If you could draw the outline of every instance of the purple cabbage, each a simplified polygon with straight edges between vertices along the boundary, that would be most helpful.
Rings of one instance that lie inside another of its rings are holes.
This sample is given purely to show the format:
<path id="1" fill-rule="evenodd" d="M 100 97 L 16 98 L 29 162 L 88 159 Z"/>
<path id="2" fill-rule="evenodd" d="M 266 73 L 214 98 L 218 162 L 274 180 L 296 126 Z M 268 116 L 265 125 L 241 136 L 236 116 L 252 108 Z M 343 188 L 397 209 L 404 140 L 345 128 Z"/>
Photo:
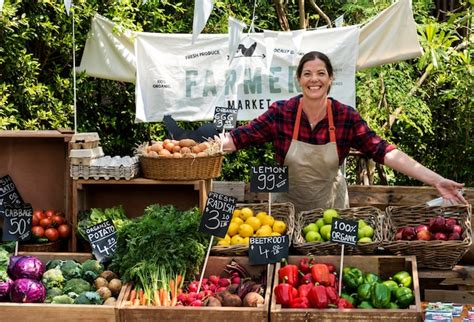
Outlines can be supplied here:
<path id="1" fill-rule="evenodd" d="M 10 298 L 12 302 L 21 303 L 43 303 L 45 299 L 46 295 L 46 291 L 44 287 L 40 281 L 34 280 L 26 278 L 21 278 L 16 280 L 15 280 L 13 284 L 10 289 Z"/>
<path id="2" fill-rule="evenodd" d="M 37 258 L 33 256 L 24 256 L 18 259 L 13 267 L 11 274 L 12 279 L 16 280 L 22 278 L 32 279 L 37 280 L 41 280 L 42 276 L 45 271 L 45 265 Z"/>
<path id="3" fill-rule="evenodd" d="M 0 301 L 4 301 L 8 299 L 10 290 L 14 282 L 8 277 L 7 277 L 3 279 L 0 279 Z"/>
<path id="4" fill-rule="evenodd" d="M 13 273 L 13 269 L 17 261 L 26 256 L 10 256 L 9 258 L 9 262 L 8 266 L 7 271 L 10 277 Z"/>

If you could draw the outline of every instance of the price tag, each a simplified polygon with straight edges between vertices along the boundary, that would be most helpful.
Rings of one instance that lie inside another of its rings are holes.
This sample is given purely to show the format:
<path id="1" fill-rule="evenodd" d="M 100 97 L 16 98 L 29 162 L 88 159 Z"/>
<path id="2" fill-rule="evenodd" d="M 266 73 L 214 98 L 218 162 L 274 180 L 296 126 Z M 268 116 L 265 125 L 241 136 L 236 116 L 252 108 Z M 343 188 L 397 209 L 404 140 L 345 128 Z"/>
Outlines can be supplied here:
<path id="1" fill-rule="evenodd" d="M 25 241 L 30 239 L 31 235 L 32 222 L 33 210 L 31 204 L 10 204 L 6 203 L 8 204 L 4 204 L 4 225 L 2 237 L 4 241 Z"/>
<path id="2" fill-rule="evenodd" d="M 337 218 L 333 218 L 332 222 L 331 231 L 330 241 L 341 244 L 356 245 L 358 238 L 358 221 L 349 220 L 345 219 Z"/>
<path id="3" fill-rule="evenodd" d="M 223 107 L 216 106 L 215 109 L 214 115 L 213 122 L 218 130 L 229 130 L 235 128 L 237 120 L 237 116 L 238 110 L 237 108 L 233 108 Z"/>
<path id="4" fill-rule="evenodd" d="M 288 166 L 258 166 L 252 168 L 250 183 L 250 192 L 289 192 L 288 170 Z"/>
<path id="5" fill-rule="evenodd" d="M 287 235 L 282 236 L 262 237 L 250 237 L 249 244 L 249 260 L 251 265 L 256 265 L 272 263 L 280 262 L 283 258 L 287 258 L 289 253 L 289 239 Z"/>
<path id="6" fill-rule="evenodd" d="M 7 176 L 0 177 L 0 217 L 4 217 L 4 205 L 9 204 L 23 204 L 23 200 L 20 195 L 13 181 L 9 175 L 5 175 Z"/>
<path id="7" fill-rule="evenodd" d="M 236 205 L 236 198 L 211 191 L 208 195 L 207 201 L 200 224 L 200 231 L 207 233 L 211 235 L 223 238 L 225 236 Z"/>
<path id="8" fill-rule="evenodd" d="M 116 248 L 117 239 L 116 238 L 116 230 L 114 224 L 110 219 L 90 227 L 86 228 L 86 233 L 92 248 L 92 252 L 98 261 L 102 262 L 106 262 L 114 253 Z"/>

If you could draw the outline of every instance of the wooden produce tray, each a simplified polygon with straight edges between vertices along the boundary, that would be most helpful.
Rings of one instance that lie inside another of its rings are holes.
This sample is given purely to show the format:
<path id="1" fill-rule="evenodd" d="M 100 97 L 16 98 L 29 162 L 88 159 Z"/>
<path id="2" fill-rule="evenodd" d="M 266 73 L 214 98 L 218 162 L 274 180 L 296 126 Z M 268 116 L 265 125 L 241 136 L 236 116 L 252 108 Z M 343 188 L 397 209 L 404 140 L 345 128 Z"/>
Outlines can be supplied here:
<path id="1" fill-rule="evenodd" d="M 0 322 L 13 322 L 27 321 L 42 322 L 60 321 L 77 322 L 113 322 L 118 321 L 118 303 L 120 303 L 124 294 L 125 288 L 123 286 L 115 306 L 101 305 L 58 304 L 40 303 L 35 304 L 25 303 L 10 303 L 4 302 L 0 303 Z M 82 263 L 93 256 L 88 253 L 48 253 L 20 252 L 19 255 L 30 255 L 38 258 L 45 263 L 50 260 L 55 259 L 72 259 Z"/>
<path id="2" fill-rule="evenodd" d="M 124 303 L 129 296 L 133 285 L 128 285 L 119 307 L 120 322 L 145 321 L 184 321 L 203 322 L 207 321 L 218 322 L 227 322 L 231 321 L 248 322 L 255 322 L 268 321 L 268 315 L 271 293 L 271 285 L 274 269 L 274 265 L 262 265 L 250 266 L 249 262 L 247 257 L 233 257 L 234 260 L 246 268 L 251 275 L 260 275 L 263 270 L 267 269 L 267 286 L 265 292 L 265 304 L 258 307 L 191 307 L 187 306 L 163 307 L 150 306 L 146 307 L 142 306 L 125 306 Z M 231 262 L 232 257 L 226 257 L 210 256 L 208 262 L 204 276 L 214 275 L 221 275 L 226 265 Z"/>
<path id="3" fill-rule="evenodd" d="M 421 305 L 417 266 L 415 256 L 344 256 L 344 267 L 353 266 L 358 268 L 366 272 L 372 272 L 379 275 L 384 279 L 402 270 L 406 270 L 412 275 L 415 300 L 415 304 L 406 309 L 328 309 L 287 309 L 276 303 L 276 299 L 272 295 L 270 313 L 270 322 L 336 321 L 361 321 L 421 321 L 422 312 Z M 340 262 L 340 256 L 315 256 L 316 262 L 327 263 L 333 263 L 339 272 Z M 278 262 L 275 268 L 274 274 L 273 290 L 278 284 L 278 269 L 282 266 Z M 287 261 L 291 264 L 298 264 L 300 260 L 303 256 L 290 256 Z"/>

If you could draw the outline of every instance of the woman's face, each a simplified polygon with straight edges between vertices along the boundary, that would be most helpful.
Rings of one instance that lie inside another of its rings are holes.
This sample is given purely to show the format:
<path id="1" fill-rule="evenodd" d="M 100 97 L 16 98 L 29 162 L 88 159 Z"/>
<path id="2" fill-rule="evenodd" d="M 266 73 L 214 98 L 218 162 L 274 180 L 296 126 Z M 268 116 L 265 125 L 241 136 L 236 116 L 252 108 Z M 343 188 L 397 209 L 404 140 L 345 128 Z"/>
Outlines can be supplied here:
<path id="1" fill-rule="evenodd" d="M 332 83 L 332 77 L 329 76 L 325 63 L 319 59 L 309 61 L 304 64 L 300 78 L 298 80 L 303 92 L 304 97 L 311 99 L 318 99 L 322 98 L 326 96 Z"/>

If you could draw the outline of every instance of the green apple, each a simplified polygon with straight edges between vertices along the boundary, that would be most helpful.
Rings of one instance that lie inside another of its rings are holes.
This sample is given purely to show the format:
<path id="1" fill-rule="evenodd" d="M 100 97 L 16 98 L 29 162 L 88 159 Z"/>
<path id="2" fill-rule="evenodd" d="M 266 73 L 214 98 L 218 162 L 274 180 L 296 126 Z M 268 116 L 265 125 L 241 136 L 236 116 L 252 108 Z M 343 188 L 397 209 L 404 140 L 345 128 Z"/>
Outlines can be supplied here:
<path id="1" fill-rule="evenodd" d="M 326 209 L 323 214 L 323 219 L 325 224 L 332 224 L 332 219 L 334 218 L 338 218 L 339 216 L 339 215 L 336 210 L 332 209 Z"/>
<path id="2" fill-rule="evenodd" d="M 371 226 L 367 225 L 359 229 L 359 230 L 363 236 L 361 237 L 367 237 L 372 238 L 374 234 L 374 230 Z"/>
<path id="3" fill-rule="evenodd" d="M 358 229 L 360 229 L 366 226 L 367 226 L 367 224 L 363 219 L 359 219 L 358 222 Z"/>
<path id="4" fill-rule="evenodd" d="M 318 229 L 319 229 L 323 226 L 325 225 L 324 219 L 323 218 L 319 218 L 316 222 L 317 227 L 318 225 Z"/>
<path id="5" fill-rule="evenodd" d="M 307 225 L 303 228 L 303 232 L 305 236 L 309 231 L 311 231 L 319 232 L 319 227 L 315 224 L 317 223 L 311 223 Z"/>
<path id="6" fill-rule="evenodd" d="M 360 238 L 358 241 L 359 245 L 360 244 L 370 243 L 373 242 L 371 238 L 369 237 L 362 237 L 364 238 Z"/>
<path id="7" fill-rule="evenodd" d="M 305 240 L 308 242 L 317 242 L 321 241 L 322 237 L 321 236 L 318 232 L 309 230 L 307 234 L 305 234 Z"/>
<path id="8" fill-rule="evenodd" d="M 331 225 L 325 225 L 321 227 L 319 232 L 322 237 L 325 241 L 329 241 L 330 239 L 331 229 Z"/>

